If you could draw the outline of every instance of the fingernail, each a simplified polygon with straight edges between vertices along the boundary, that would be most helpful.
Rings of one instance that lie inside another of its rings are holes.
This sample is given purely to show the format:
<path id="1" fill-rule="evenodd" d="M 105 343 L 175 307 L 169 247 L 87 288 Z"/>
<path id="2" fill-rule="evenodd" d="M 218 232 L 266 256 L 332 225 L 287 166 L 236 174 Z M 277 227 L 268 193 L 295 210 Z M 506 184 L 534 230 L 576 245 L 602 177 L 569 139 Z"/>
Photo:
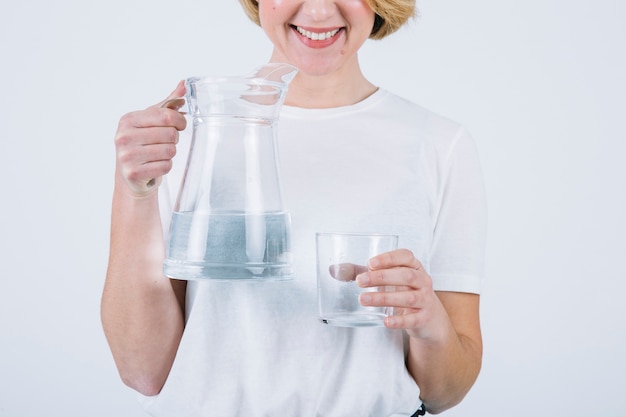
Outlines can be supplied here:
<path id="1" fill-rule="evenodd" d="M 366 294 L 361 294 L 360 299 L 361 304 L 369 304 L 371 301 L 371 297 L 369 294 L 365 293 Z"/>
<path id="2" fill-rule="evenodd" d="M 371 260 L 370 258 L 369 265 L 371 269 L 373 269 L 377 268 L 380 264 L 380 263 L 376 258 L 372 258 Z"/>
<path id="3" fill-rule="evenodd" d="M 367 274 L 359 274 L 356 279 L 359 286 L 366 286 L 369 282 L 369 278 Z"/>

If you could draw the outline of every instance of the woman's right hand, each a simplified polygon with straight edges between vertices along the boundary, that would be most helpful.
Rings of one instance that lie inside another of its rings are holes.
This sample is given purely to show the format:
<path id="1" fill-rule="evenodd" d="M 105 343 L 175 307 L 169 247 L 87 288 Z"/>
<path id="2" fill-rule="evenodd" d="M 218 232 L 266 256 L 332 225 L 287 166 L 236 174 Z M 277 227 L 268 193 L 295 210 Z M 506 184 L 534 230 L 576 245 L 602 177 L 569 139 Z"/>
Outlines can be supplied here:
<path id="1" fill-rule="evenodd" d="M 162 176 L 168 173 L 172 166 L 172 159 L 175 155 L 180 131 L 186 128 L 186 118 L 175 109 L 161 107 L 167 100 L 185 95 L 185 82 L 181 81 L 173 92 L 163 101 L 144 110 L 132 112 L 124 115 L 120 120 L 115 137 L 116 157 L 116 168 L 117 176 L 121 178 L 132 195 L 138 197 L 146 196 L 156 191 Z"/>

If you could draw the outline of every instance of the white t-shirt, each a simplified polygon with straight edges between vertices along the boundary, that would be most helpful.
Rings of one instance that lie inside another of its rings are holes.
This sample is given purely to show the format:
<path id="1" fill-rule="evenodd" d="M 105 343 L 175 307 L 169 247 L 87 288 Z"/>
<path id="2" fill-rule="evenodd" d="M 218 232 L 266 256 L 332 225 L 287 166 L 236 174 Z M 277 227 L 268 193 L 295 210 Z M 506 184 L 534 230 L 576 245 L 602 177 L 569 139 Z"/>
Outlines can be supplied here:
<path id="1" fill-rule="evenodd" d="M 305 109 L 283 106 L 278 127 L 278 146 L 284 203 L 292 218 L 292 247 L 295 277 L 291 282 L 188 282 L 186 328 L 168 379 L 159 396 L 140 398 L 147 412 L 153 416 L 252 417 L 390 417 L 411 416 L 420 405 L 419 389 L 405 367 L 406 333 L 384 328 L 338 328 L 318 321 L 315 266 L 315 232 L 363 232 L 399 234 L 401 247 L 410 248 L 431 274 L 436 290 L 480 293 L 483 272 L 486 220 L 485 196 L 478 157 L 474 143 L 463 127 L 386 91 L 381 90 L 356 105 L 329 109 Z M 185 163 L 185 153 L 182 149 L 160 192 L 163 222 L 166 229 L 172 207 Z"/>

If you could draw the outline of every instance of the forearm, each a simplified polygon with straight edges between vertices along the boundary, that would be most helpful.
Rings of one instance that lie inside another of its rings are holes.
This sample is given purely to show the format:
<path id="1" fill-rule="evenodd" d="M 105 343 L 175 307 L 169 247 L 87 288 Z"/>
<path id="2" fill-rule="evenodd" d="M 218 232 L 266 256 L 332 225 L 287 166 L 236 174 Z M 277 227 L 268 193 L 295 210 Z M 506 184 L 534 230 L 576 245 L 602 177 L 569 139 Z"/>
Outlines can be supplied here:
<path id="1" fill-rule="evenodd" d="M 163 238 L 156 194 L 150 195 L 140 199 L 129 197 L 121 187 L 116 187 L 113 203 L 109 265 L 102 300 L 102 320 L 105 333 L 121 376 L 125 383 L 142 393 L 150 395 L 158 393 L 166 379 L 174 359 L 184 326 L 183 311 L 179 296 L 185 288 L 175 288 L 170 280 L 162 275 L 163 249 Z M 185 284 L 173 283 L 179 286 Z"/>
<path id="2" fill-rule="evenodd" d="M 407 368 L 416 381 L 420 389 L 420 396 L 430 413 L 437 414 L 456 405 L 463 399 L 474 383 L 479 373 L 482 359 L 482 345 L 479 328 L 467 334 L 461 334 L 456 331 L 448 315 L 440 327 L 441 333 L 431 339 L 410 338 Z"/>

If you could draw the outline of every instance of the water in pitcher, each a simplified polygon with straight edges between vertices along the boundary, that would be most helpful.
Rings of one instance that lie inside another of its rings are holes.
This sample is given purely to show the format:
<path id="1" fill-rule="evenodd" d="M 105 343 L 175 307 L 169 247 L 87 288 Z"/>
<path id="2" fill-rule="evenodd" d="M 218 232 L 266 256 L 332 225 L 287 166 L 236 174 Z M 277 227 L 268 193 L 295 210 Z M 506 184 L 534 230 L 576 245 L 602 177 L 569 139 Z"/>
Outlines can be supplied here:
<path id="1" fill-rule="evenodd" d="M 172 229 L 178 231 L 170 239 L 168 256 L 164 265 L 164 272 L 167 277 L 182 279 L 239 280 L 282 280 L 292 278 L 290 243 L 290 218 L 288 212 L 270 212 L 255 214 L 239 212 L 227 213 L 195 213 L 177 212 L 172 216 Z"/>

